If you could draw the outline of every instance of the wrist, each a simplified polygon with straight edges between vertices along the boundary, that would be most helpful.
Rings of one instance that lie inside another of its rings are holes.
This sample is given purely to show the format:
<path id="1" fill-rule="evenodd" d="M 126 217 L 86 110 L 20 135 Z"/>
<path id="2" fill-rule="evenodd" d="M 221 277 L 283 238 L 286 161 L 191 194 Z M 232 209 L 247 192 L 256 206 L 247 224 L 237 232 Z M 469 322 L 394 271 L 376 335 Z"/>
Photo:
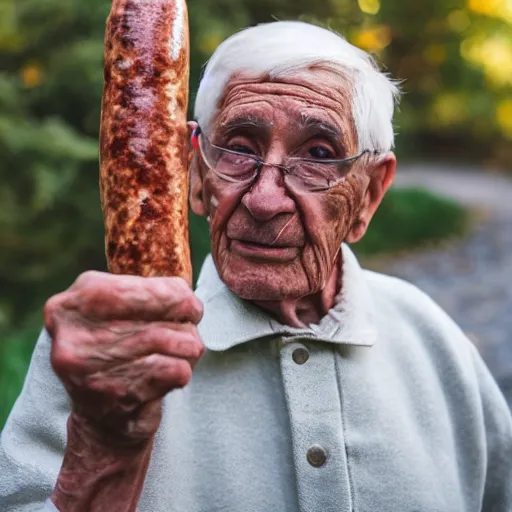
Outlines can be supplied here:
<path id="1" fill-rule="evenodd" d="M 52 497 L 53 502 L 60 511 L 71 512 L 85 510 L 92 511 L 109 510 L 110 512 L 135 510 L 142 487 L 149 462 L 154 437 L 136 442 L 116 439 L 114 434 L 97 426 L 73 411 L 68 420 L 68 438 L 62 466 Z"/>
<path id="2" fill-rule="evenodd" d="M 155 400 L 145 404 L 132 413 L 118 416 L 106 413 L 100 416 L 96 410 L 91 415 L 90 407 L 86 409 L 78 405 L 74 405 L 68 423 L 68 436 L 73 432 L 89 440 L 92 444 L 106 447 L 110 450 L 128 451 L 137 450 L 152 440 L 160 424 L 161 418 L 161 400 Z"/>
<path id="3" fill-rule="evenodd" d="M 146 432 L 140 432 L 136 430 L 137 420 L 131 420 L 127 418 L 114 421 L 98 420 L 84 414 L 74 406 L 68 419 L 67 426 L 68 444 L 71 440 L 81 444 L 87 444 L 91 449 L 99 453 L 116 454 L 122 457 L 125 453 L 129 456 L 133 452 L 144 450 L 145 446 L 152 441 L 155 432 L 153 430 Z"/>

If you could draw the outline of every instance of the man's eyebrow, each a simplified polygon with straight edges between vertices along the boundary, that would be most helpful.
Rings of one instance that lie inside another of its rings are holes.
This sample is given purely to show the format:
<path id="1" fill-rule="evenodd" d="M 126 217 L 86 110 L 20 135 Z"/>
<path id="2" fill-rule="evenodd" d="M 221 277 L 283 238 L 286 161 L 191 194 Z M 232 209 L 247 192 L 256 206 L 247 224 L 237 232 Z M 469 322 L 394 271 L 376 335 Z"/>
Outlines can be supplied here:
<path id="1" fill-rule="evenodd" d="M 343 138 L 343 132 L 335 125 L 327 121 L 320 119 L 304 115 L 301 116 L 300 125 L 301 130 L 308 131 L 317 131 L 328 136 L 334 140 L 332 141 L 340 142 Z"/>
<path id="2" fill-rule="evenodd" d="M 222 123 L 221 122 L 220 128 L 223 132 L 228 133 L 233 131 L 247 129 L 245 130 L 256 131 L 254 130 L 262 131 L 265 133 L 270 133 L 273 126 L 271 122 L 252 116 L 238 116 L 229 119 Z"/>

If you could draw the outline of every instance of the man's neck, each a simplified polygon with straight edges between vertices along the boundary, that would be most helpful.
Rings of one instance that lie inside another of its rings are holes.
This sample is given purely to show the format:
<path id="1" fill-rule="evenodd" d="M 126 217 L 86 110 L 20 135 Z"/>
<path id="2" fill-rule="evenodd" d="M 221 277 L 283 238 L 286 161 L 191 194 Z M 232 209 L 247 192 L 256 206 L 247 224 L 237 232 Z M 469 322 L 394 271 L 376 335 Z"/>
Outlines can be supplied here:
<path id="1" fill-rule="evenodd" d="M 269 312 L 273 316 L 280 322 L 285 325 L 302 328 L 306 327 L 310 324 L 317 324 L 328 312 L 335 304 L 335 299 L 341 289 L 342 275 L 342 256 L 340 252 L 331 274 L 322 290 L 312 295 L 296 299 L 285 299 L 278 301 L 254 301 L 255 304 Z"/>

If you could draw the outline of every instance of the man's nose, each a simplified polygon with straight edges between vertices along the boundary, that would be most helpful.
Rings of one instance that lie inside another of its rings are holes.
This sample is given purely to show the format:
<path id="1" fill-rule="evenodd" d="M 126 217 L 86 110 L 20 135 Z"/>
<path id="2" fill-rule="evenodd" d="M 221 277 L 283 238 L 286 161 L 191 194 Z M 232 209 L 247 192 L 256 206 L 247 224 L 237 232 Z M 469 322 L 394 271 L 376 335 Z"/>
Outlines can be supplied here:
<path id="1" fill-rule="evenodd" d="M 253 218 L 260 222 L 265 222 L 270 220 L 281 213 L 294 213 L 296 210 L 296 205 L 292 198 L 287 194 L 280 169 L 275 167 L 265 166 L 262 170 L 257 180 L 249 191 L 242 197 L 242 203 L 247 209 Z"/>

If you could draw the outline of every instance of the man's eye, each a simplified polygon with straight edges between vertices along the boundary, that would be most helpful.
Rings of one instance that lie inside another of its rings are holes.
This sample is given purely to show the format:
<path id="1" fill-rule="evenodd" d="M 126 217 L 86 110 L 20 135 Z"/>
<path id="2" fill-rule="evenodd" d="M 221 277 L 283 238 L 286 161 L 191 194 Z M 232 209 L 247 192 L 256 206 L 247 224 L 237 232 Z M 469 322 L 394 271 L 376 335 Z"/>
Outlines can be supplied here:
<path id="1" fill-rule="evenodd" d="M 240 153 L 251 155 L 255 155 L 255 153 L 250 147 L 243 145 L 235 144 L 227 146 L 227 149 Z"/>
<path id="2" fill-rule="evenodd" d="M 309 152 L 310 158 L 319 159 L 331 159 L 335 158 L 333 152 L 329 150 L 324 147 L 318 146 L 316 146 L 311 148 L 310 147 Z"/>

